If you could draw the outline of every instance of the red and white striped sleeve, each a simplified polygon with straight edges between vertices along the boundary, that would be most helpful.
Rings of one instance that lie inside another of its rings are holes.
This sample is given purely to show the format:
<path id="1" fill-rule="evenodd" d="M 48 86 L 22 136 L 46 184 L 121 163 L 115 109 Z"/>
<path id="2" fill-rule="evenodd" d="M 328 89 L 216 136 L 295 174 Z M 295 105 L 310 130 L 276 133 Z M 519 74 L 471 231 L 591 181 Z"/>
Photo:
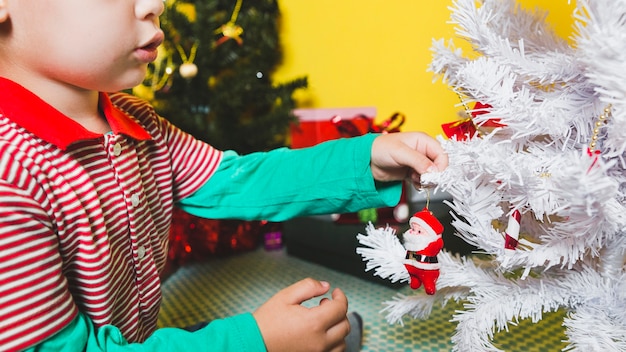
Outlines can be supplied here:
<path id="1" fill-rule="evenodd" d="M 78 311 L 68 290 L 66 278 L 62 275 L 62 260 L 58 247 L 58 241 L 45 212 L 34 198 L 25 195 L 23 190 L 0 181 L 0 351 L 17 351 L 43 340 L 61 330 L 77 315 Z M 23 188 L 27 189 L 37 187 L 25 177 Z"/>
<path id="2" fill-rule="evenodd" d="M 174 181 L 174 192 L 175 202 L 190 195 L 200 188 L 215 172 L 221 162 L 223 154 L 222 152 L 184 132 L 164 119 L 162 119 L 163 129 L 166 133 L 166 139 L 168 144 L 173 167 Z"/>

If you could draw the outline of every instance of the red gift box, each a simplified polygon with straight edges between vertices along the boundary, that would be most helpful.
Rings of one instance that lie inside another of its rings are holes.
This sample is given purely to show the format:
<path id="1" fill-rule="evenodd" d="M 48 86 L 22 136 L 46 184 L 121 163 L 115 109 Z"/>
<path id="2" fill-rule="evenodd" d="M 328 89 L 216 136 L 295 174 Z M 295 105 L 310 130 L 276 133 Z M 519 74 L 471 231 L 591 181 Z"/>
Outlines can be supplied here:
<path id="1" fill-rule="evenodd" d="M 300 122 L 292 124 L 290 128 L 291 144 L 291 148 L 300 148 L 312 146 L 328 140 L 338 139 L 344 137 L 351 137 L 367 133 L 371 130 L 376 113 L 376 107 L 356 107 L 352 108 L 325 108 L 295 109 L 293 112 Z"/>

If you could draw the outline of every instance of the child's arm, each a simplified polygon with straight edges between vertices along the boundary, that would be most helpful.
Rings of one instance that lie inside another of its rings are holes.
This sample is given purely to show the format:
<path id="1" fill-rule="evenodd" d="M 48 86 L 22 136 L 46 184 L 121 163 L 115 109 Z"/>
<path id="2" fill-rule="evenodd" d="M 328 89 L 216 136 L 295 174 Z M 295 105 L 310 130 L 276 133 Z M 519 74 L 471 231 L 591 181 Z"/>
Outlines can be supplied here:
<path id="1" fill-rule="evenodd" d="M 42 342 L 24 351 L 25 352 L 178 352 L 201 351 L 239 351 L 262 352 L 266 351 L 261 334 L 252 315 L 248 313 L 214 321 L 202 329 L 192 332 L 175 328 L 164 328 L 156 330 L 144 343 L 128 343 L 117 328 L 111 325 L 106 325 L 96 330 L 92 322 L 86 315 L 80 313 L 75 319 L 58 333 Z"/>
<path id="2" fill-rule="evenodd" d="M 357 211 L 364 208 L 392 206 L 398 203 L 401 192 L 401 184 L 397 182 L 376 183 L 370 169 L 371 148 L 376 135 L 366 135 L 359 137 L 329 141 L 310 148 L 292 150 L 283 148 L 264 153 L 257 153 L 241 156 L 231 152 L 225 152 L 219 168 L 203 186 L 192 195 L 182 200 L 179 204 L 184 210 L 195 215 L 208 218 L 230 218 L 281 221 L 295 216 Z"/>
<path id="3" fill-rule="evenodd" d="M 348 304 L 346 296 L 337 288 L 332 293 L 332 299 L 324 298 L 317 307 L 307 308 L 301 305 L 304 301 L 326 294 L 329 289 L 329 284 L 311 279 L 305 279 L 280 291 L 255 311 L 253 315 L 248 313 L 214 321 L 202 329 L 192 332 L 174 328 L 157 329 L 144 343 L 128 343 L 117 328 L 109 324 L 96 330 L 90 319 L 81 313 L 60 332 L 23 352 L 145 352 L 232 351 L 261 352 L 266 351 L 342 351 L 345 347 L 344 340 L 350 329 L 346 316 Z"/>
<path id="4" fill-rule="evenodd" d="M 310 148 L 292 150 L 283 148 L 264 153 L 255 153 L 243 156 L 226 151 L 218 169 L 206 183 L 192 195 L 182 200 L 179 204 L 184 210 L 195 215 L 208 218 L 235 218 L 280 221 L 297 216 L 357 211 L 361 209 L 396 205 L 400 198 L 401 188 L 399 181 L 409 177 L 418 187 L 420 175 L 426 172 L 443 170 L 447 165 L 447 156 L 438 142 L 425 134 L 416 132 L 378 135 L 371 134 L 359 137 L 325 142 Z"/>

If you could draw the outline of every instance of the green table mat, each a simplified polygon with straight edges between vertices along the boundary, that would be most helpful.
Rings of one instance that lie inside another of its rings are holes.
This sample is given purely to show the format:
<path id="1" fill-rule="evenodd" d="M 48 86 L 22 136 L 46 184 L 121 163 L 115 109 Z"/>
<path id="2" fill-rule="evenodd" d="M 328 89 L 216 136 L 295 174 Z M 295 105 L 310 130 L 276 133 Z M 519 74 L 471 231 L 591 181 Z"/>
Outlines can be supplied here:
<path id="1" fill-rule="evenodd" d="M 428 320 L 417 320 L 405 318 L 404 325 L 389 325 L 385 319 L 382 302 L 391 299 L 398 291 L 408 295 L 412 291 L 407 287 L 399 289 L 375 283 L 288 255 L 285 250 L 267 251 L 261 249 L 224 258 L 215 258 L 199 263 L 188 264 L 175 272 L 163 285 L 163 299 L 159 326 L 188 326 L 200 322 L 252 311 L 279 290 L 305 277 L 311 277 L 330 282 L 333 287 L 340 287 L 349 298 L 349 311 L 357 311 L 364 319 L 364 342 L 363 351 L 451 351 L 450 337 L 454 334 L 455 324 L 449 321 L 456 310 L 461 308 L 460 304 L 452 302 L 443 307 L 436 307 Z M 495 340 L 496 346 L 506 351 L 530 352 L 535 351 L 559 351 L 566 345 L 562 342 L 565 338 L 564 329 L 561 325 L 565 313 L 557 312 L 544 315 L 544 319 L 536 324 L 526 320 L 510 327 L 509 332 L 496 333 Z M 320 299 L 316 299 L 304 305 L 315 305 Z"/>

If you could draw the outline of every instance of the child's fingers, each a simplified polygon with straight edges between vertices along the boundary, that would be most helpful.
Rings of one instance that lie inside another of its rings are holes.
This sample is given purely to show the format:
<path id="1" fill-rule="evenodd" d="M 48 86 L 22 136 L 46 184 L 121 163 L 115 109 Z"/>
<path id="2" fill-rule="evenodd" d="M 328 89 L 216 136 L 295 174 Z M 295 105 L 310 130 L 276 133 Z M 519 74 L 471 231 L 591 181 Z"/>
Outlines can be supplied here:
<path id="1" fill-rule="evenodd" d="M 347 298 L 341 289 L 335 288 L 332 293 L 332 299 L 325 298 L 320 301 L 320 305 L 315 308 L 316 317 L 322 324 L 326 326 L 325 330 L 326 342 L 330 351 L 342 351 L 345 347 L 345 339 L 350 331 L 350 324 L 346 316 L 347 312 L 348 304 Z"/>
<path id="2" fill-rule="evenodd" d="M 433 171 L 433 172 L 440 171 L 438 172 L 445 170 L 447 167 L 449 162 L 448 155 L 438 142 L 434 147 L 436 151 L 430 151 L 430 155 L 429 156 L 435 165 L 436 166 L 436 170 L 428 170 L 428 172 Z M 433 157 L 434 154 L 434 159 Z"/>
<path id="3" fill-rule="evenodd" d="M 423 155 L 426 160 L 420 159 L 421 165 L 427 165 L 426 169 L 421 169 L 413 168 L 421 174 L 429 172 L 443 171 L 448 165 L 448 157 L 440 143 L 436 140 L 426 135 L 418 134 L 419 137 L 415 150 Z M 431 168 L 434 164 L 435 169 Z"/>
<path id="4" fill-rule="evenodd" d="M 343 291 L 341 289 L 337 288 L 335 288 L 332 293 L 332 297 L 334 301 L 338 301 L 337 300 L 345 302 L 345 303 L 347 307 L 347 298 Z"/>
<path id="5" fill-rule="evenodd" d="M 337 350 L 342 352 L 345 348 L 345 341 L 346 337 L 350 332 L 351 327 L 347 317 L 344 316 L 344 319 L 332 326 L 328 329 L 326 334 L 328 343 L 331 347 L 330 348 L 331 351 Z"/>
<path id="6" fill-rule="evenodd" d="M 332 299 L 323 299 L 318 307 L 313 308 L 317 316 L 321 323 L 329 327 L 337 324 L 346 318 L 348 306 L 347 298 L 341 289 L 335 288 L 332 293 Z"/>
<path id="7" fill-rule="evenodd" d="M 305 301 L 322 295 L 328 292 L 330 286 L 328 282 L 320 281 L 310 278 L 306 278 L 291 285 L 277 293 L 284 301 L 287 304 L 293 304 L 298 305 Z"/>
<path id="8" fill-rule="evenodd" d="M 395 160 L 399 165 L 403 165 L 408 167 L 418 174 L 423 174 L 432 171 L 438 171 L 433 169 L 433 167 L 439 167 L 434 163 L 434 158 L 425 153 L 418 150 L 412 148 L 407 145 L 402 145 L 399 147 L 405 150 L 403 152 L 399 152 L 394 155 Z"/>

